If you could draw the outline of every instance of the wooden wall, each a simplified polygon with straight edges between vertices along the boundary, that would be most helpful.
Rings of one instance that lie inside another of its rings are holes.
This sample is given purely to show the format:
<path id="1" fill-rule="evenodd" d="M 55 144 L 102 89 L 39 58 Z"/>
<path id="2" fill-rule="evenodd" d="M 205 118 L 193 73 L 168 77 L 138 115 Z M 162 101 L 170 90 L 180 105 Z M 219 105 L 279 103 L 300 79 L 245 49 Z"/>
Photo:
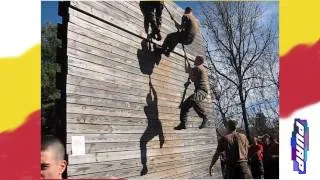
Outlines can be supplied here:
<path id="1" fill-rule="evenodd" d="M 63 24 L 59 25 L 58 34 L 63 42 L 62 48 L 58 50 L 58 60 L 61 64 L 63 72 L 59 74 L 59 82 L 62 93 L 62 101 L 59 105 L 61 114 L 60 118 L 65 119 L 65 134 L 69 165 L 67 172 L 69 178 L 101 178 L 112 177 L 139 178 L 142 169 L 141 158 L 146 153 L 148 172 L 143 178 L 208 178 L 208 168 L 217 143 L 214 125 L 214 114 L 210 96 L 206 101 L 206 109 L 209 113 L 210 127 L 201 130 L 197 129 L 202 120 L 198 117 L 193 109 L 190 112 L 188 129 L 180 131 L 172 130 L 179 122 L 179 105 L 184 89 L 183 85 L 188 77 L 184 70 L 184 61 L 182 48 L 179 44 L 169 59 L 163 55 L 159 64 L 154 63 L 156 56 L 145 49 L 146 39 L 143 22 L 144 18 L 139 7 L 139 2 L 111 2 L 80 2 L 60 3 L 59 12 L 63 19 Z M 71 154 L 71 136 L 85 136 L 86 154 L 77 156 Z M 201 36 L 199 33 L 193 43 L 185 48 L 189 58 L 194 59 L 195 54 L 204 55 L 204 50 Z M 174 24 L 165 8 L 163 12 L 163 24 L 161 30 L 163 38 L 169 33 L 176 31 Z M 176 20 L 180 22 L 183 10 L 172 2 L 164 3 Z M 150 79 L 157 96 L 156 102 L 152 92 L 152 102 L 147 103 L 148 95 L 150 91 L 149 81 Z M 162 131 L 165 139 L 164 146 L 160 148 L 159 136 L 155 131 Z M 219 162 L 217 162 L 215 175 L 211 178 L 221 178 Z M 193 92 L 194 88 L 192 84 L 187 91 L 187 97 Z M 161 46 L 162 42 L 153 41 Z M 146 148 L 141 145 L 147 143 Z"/>

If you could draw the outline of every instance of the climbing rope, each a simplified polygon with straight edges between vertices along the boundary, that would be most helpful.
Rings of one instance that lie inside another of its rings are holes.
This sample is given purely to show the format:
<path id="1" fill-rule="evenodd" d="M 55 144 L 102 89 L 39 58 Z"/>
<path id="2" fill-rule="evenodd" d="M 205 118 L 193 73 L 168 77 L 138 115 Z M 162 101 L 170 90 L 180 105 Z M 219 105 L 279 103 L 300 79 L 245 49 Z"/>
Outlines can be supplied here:
<path id="1" fill-rule="evenodd" d="M 163 4 L 169 14 L 170 18 L 173 20 L 176 25 L 177 21 L 176 22 L 173 16 L 166 6 L 167 5 Z"/>
<path id="2" fill-rule="evenodd" d="M 188 87 L 191 82 L 190 81 L 190 77 L 189 75 L 187 82 L 186 82 L 184 91 L 179 107 L 181 109 L 183 103 L 185 98 L 186 92 Z M 185 48 L 183 44 L 181 44 L 184 52 L 185 64 L 186 62 L 189 69 L 190 65 L 186 52 Z M 176 24 L 178 24 L 177 21 L 176 21 L 171 13 L 165 5 L 164 3 L 164 6 L 168 13 L 170 17 L 174 22 Z M 177 30 L 180 31 L 180 30 L 177 26 Z"/>

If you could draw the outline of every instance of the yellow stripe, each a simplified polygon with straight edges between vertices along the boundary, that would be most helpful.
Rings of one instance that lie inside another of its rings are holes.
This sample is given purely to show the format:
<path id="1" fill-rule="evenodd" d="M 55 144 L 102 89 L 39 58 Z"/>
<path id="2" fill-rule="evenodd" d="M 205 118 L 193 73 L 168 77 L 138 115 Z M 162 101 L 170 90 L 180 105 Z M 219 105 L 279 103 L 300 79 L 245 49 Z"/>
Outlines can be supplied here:
<path id="1" fill-rule="evenodd" d="M 280 0 L 280 55 L 284 55 L 293 47 L 298 44 L 312 44 L 319 40 L 320 36 L 320 25 L 319 21 L 320 13 L 320 0 Z"/>
<path id="2" fill-rule="evenodd" d="M 4 131 L 13 130 L 23 124 L 26 117 L 32 112 L 41 108 L 41 100 L 40 102 L 41 95 L 41 72 L 40 68 L 41 64 L 40 55 L 41 51 L 40 48 L 40 44 L 37 44 L 20 56 L 15 58 L 0 58 L 0 81 L 1 85 L 0 90 L 0 101 L 1 99 L 0 108 L 0 133 Z"/>

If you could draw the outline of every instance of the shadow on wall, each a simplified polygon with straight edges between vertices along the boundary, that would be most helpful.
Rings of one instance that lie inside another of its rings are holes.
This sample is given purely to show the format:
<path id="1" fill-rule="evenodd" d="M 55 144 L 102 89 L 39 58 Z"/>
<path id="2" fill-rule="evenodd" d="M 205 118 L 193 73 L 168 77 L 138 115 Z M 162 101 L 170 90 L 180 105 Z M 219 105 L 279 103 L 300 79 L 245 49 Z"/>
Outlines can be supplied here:
<path id="1" fill-rule="evenodd" d="M 155 47 L 156 45 L 153 46 L 153 51 L 151 45 L 152 43 L 146 39 L 143 39 L 141 43 L 141 45 L 142 49 L 138 49 L 137 54 L 138 59 L 141 72 L 144 74 L 151 75 L 156 64 L 158 65 L 161 59 L 161 54 L 159 54 L 154 50 L 158 47 Z"/>
<path id="2" fill-rule="evenodd" d="M 149 84 L 150 88 L 149 93 L 148 93 L 146 98 L 147 106 L 144 107 L 144 110 L 147 117 L 148 123 L 148 125 L 145 131 L 140 139 L 141 160 L 141 162 L 143 167 L 140 174 L 142 176 L 148 173 L 147 162 L 147 143 L 151 140 L 156 136 L 158 135 L 159 137 L 160 144 L 160 148 L 162 148 L 165 141 L 165 139 L 163 133 L 162 125 L 160 119 L 159 121 L 158 107 L 158 103 L 157 94 L 151 82 L 151 78 L 149 75 Z M 152 100 L 152 96 L 153 94 L 153 98 Z"/>

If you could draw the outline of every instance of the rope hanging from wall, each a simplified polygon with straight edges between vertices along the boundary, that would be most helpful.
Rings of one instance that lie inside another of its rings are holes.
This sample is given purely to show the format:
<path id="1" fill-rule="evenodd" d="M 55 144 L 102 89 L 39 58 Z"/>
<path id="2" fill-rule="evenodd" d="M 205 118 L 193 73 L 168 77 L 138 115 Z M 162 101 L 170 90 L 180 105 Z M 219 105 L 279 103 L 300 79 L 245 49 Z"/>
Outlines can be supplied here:
<path id="1" fill-rule="evenodd" d="M 182 106 L 182 104 L 184 101 L 187 89 L 191 82 L 190 81 L 190 77 L 189 75 L 187 82 L 185 83 L 185 87 L 181 101 L 179 107 L 180 109 Z M 188 68 L 190 68 L 190 63 L 189 63 L 185 48 L 183 44 L 181 44 L 183 49 L 184 53 L 185 62 Z M 171 13 L 165 5 L 164 3 L 164 6 L 168 13 L 170 17 L 174 22 L 176 24 L 178 24 L 176 20 L 174 18 Z M 176 26 L 178 31 L 180 31 L 180 29 Z"/>

